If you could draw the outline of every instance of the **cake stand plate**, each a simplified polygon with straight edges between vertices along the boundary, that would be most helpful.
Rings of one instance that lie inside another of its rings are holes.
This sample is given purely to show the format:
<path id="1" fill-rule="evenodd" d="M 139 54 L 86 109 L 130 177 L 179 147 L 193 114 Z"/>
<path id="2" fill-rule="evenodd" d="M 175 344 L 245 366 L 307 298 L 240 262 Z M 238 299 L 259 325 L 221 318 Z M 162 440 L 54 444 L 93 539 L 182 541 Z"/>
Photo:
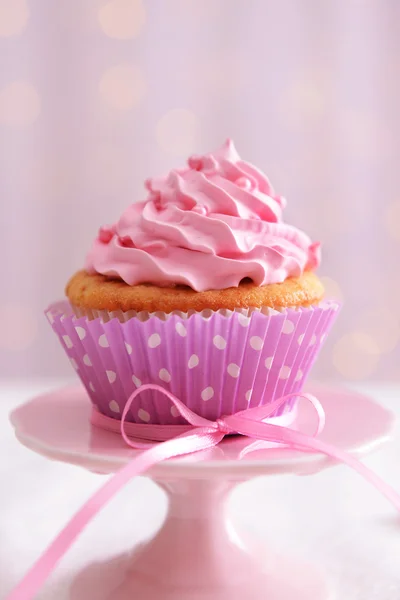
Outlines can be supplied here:
<path id="1" fill-rule="evenodd" d="M 168 515 L 162 528 L 148 544 L 120 557 L 113 558 L 101 565 L 88 567 L 77 576 L 69 588 L 70 600 L 327 600 L 334 597 L 323 575 L 313 565 L 268 551 L 238 537 L 225 512 L 225 499 L 235 484 L 260 475 L 287 473 L 312 474 L 332 465 L 333 461 L 318 453 L 303 453 L 238 436 L 227 438 L 216 448 L 161 463 L 146 473 L 168 492 L 170 503 Z M 49 458 L 78 465 L 99 473 L 112 473 L 131 460 L 137 451 L 128 448 L 119 435 L 93 427 L 89 421 L 91 407 L 84 387 L 67 387 L 36 398 L 12 412 L 11 418 L 18 440 L 27 447 Z M 344 390 L 309 386 L 307 391 L 317 396 L 325 409 L 326 426 L 319 438 L 359 457 L 373 449 L 389 438 L 395 416 L 365 396 Z M 300 403 L 292 427 L 307 433 L 312 431 L 314 415 L 307 403 Z"/>

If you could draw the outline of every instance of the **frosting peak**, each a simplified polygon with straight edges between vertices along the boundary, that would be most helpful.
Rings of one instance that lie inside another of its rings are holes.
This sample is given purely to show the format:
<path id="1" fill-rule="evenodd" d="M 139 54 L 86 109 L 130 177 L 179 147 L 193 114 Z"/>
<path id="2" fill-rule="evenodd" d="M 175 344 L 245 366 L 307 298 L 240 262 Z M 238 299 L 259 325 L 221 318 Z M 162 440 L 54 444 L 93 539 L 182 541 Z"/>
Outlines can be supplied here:
<path id="1" fill-rule="evenodd" d="M 311 242 L 307 235 L 282 221 L 282 212 L 287 202 L 275 193 L 267 177 L 255 167 L 241 160 L 231 140 L 214 153 L 189 157 L 187 168 L 172 170 L 166 177 L 149 179 L 144 183 L 149 195 L 145 200 L 129 206 L 115 225 L 102 227 L 87 257 L 85 266 L 88 271 L 117 277 L 132 285 L 147 283 L 163 285 L 185 284 L 197 291 L 237 287 L 242 279 L 249 278 L 257 285 L 281 282 L 291 276 L 300 276 L 305 269 L 313 269 L 319 265 L 319 244 Z"/>

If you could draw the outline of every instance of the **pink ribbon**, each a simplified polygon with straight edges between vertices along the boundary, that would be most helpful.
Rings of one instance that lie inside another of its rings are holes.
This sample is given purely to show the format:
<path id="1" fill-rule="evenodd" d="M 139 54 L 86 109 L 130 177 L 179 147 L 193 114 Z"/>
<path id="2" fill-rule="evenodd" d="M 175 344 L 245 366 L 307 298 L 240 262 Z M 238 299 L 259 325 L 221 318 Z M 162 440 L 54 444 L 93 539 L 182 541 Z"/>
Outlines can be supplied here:
<path id="1" fill-rule="evenodd" d="M 144 450 L 118 471 L 85 503 L 45 551 L 6 600 L 31 600 L 40 589 L 57 564 L 84 528 L 111 498 L 132 478 L 143 473 L 156 464 L 165 460 L 211 448 L 219 444 L 227 434 L 240 434 L 256 439 L 254 448 L 258 446 L 260 441 L 281 444 L 288 448 L 306 452 L 315 451 L 323 454 L 330 458 L 346 464 L 359 473 L 380 492 L 400 511 L 400 497 L 395 490 L 354 457 L 316 438 L 324 427 L 325 417 L 323 407 L 315 397 L 309 394 L 291 394 L 265 406 L 246 410 L 218 419 L 214 422 L 194 413 L 172 394 L 158 385 L 146 384 L 134 391 L 126 404 L 120 421 L 103 416 L 97 410 L 92 413 L 92 424 L 114 431 L 119 431 L 127 444 L 134 448 Z M 159 391 L 169 398 L 181 416 L 185 418 L 189 425 L 173 426 L 141 425 L 126 422 L 126 417 L 135 399 L 145 390 Z M 305 399 L 313 405 L 317 418 L 317 427 L 312 436 L 276 424 L 265 422 L 280 406 L 293 396 Z"/>

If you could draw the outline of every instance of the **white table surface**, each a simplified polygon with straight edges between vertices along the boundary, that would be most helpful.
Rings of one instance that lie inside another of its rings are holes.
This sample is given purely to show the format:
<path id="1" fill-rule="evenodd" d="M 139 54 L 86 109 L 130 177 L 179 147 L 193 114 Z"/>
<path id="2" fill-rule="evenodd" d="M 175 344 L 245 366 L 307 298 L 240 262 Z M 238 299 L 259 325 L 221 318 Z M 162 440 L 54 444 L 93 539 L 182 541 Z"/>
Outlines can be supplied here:
<path id="1" fill-rule="evenodd" d="M 342 465 L 309 477 L 283 476 L 263 477 L 240 486 L 231 497 L 230 510 L 237 527 L 262 535 L 266 543 L 286 552 L 296 553 L 321 565 L 330 577 L 338 600 L 400 600 L 400 519 L 390 504 L 356 474 Z M 49 461 L 22 447 L 15 439 L 8 417 L 9 411 L 32 396 L 63 383 L 49 380 L 26 384 L 0 382 L 0 600 L 4 599 L 13 586 L 72 515 L 101 483 L 103 478 L 73 466 Z M 166 510 L 166 501 L 162 491 L 147 478 L 137 478 L 128 485 L 100 514 L 78 540 L 60 564 L 39 597 L 43 600 L 69 600 L 68 585 L 74 575 L 86 565 L 120 553 L 153 534 L 161 524 Z M 400 491 L 400 430 L 397 426 L 393 441 L 363 461 Z M 400 386 L 373 385 L 358 387 L 400 416 Z"/>

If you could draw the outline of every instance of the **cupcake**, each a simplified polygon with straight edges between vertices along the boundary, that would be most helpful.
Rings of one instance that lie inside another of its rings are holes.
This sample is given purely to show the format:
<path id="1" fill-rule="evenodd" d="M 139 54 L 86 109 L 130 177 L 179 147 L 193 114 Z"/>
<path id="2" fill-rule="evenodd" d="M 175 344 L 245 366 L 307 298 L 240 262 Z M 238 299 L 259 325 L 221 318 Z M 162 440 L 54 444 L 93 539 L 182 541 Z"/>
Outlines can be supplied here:
<path id="1" fill-rule="evenodd" d="M 301 231 L 283 221 L 282 216 L 286 201 L 274 191 L 266 175 L 240 158 L 229 139 L 218 152 L 189 158 L 187 167 L 171 171 L 166 177 L 146 181 L 146 199 L 129 206 L 115 225 L 102 227 L 89 252 L 83 270 L 73 275 L 66 287 L 67 300 L 50 306 L 46 312 L 54 330 L 87 390 L 89 398 L 101 413 L 118 420 L 129 397 L 142 384 L 155 383 L 169 390 L 197 414 L 213 419 L 248 408 L 266 404 L 290 393 L 291 397 L 277 412 L 277 416 L 291 411 L 337 312 L 337 303 L 325 300 L 323 286 L 315 273 L 320 261 L 320 246 Z M 145 390 L 129 411 L 128 420 L 137 423 L 178 424 L 183 421 L 163 393 Z"/>

